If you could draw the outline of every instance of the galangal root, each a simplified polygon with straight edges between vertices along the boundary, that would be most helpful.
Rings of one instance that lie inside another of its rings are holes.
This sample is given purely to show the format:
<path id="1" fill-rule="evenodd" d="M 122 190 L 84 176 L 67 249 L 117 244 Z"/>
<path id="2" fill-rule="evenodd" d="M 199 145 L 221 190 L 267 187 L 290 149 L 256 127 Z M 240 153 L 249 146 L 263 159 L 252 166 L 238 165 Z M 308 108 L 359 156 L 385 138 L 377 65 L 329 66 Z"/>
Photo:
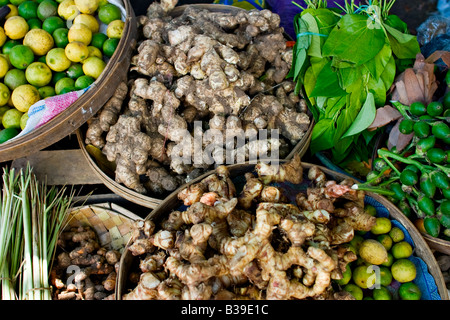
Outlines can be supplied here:
<path id="1" fill-rule="evenodd" d="M 63 231 L 58 240 L 58 252 L 50 276 L 51 283 L 53 287 L 53 300 L 115 300 L 115 288 L 121 254 L 119 251 L 102 247 L 99 242 L 97 234 L 90 226 L 83 227 L 73 227 L 67 230 Z"/>
<path id="2" fill-rule="evenodd" d="M 147 14 L 137 17 L 139 37 L 136 50 L 133 54 L 129 72 L 112 97 L 95 117 L 89 120 L 85 143 L 100 148 L 107 159 L 116 165 L 115 180 L 138 193 L 160 195 L 168 194 L 190 179 L 212 168 L 210 161 L 218 165 L 241 162 L 278 153 L 280 159 L 285 158 L 295 145 L 304 137 L 311 122 L 305 101 L 294 93 L 295 83 L 285 78 L 292 64 L 293 50 L 287 46 L 279 16 L 268 10 L 242 10 L 237 13 L 215 12 L 188 6 L 181 15 L 174 17 L 170 14 L 179 1 L 169 0 L 154 1 L 148 8 Z M 199 137 L 201 155 L 208 152 L 212 160 L 197 159 L 192 140 Z M 156 183 L 148 178 L 159 175 L 164 183 Z M 200 123 L 200 135 L 195 129 L 195 123 Z M 262 137 L 258 130 L 264 130 L 268 133 Z M 155 167 L 160 168 L 156 174 Z"/>
<path id="3" fill-rule="evenodd" d="M 349 181 L 336 182 L 327 178 L 318 167 L 309 168 L 308 175 L 313 184 L 304 192 L 299 192 L 294 200 L 287 198 L 280 183 L 300 183 L 303 179 L 303 171 L 300 159 L 297 155 L 293 160 L 280 165 L 260 164 L 256 165 L 256 174 L 248 173 L 242 190 L 238 192 L 229 175 L 227 167 L 219 166 L 217 171 L 196 184 L 191 184 L 178 193 L 178 197 L 188 208 L 183 211 L 173 211 L 158 225 L 151 220 L 137 221 L 128 250 L 140 260 L 140 273 L 132 273 L 135 285 L 121 297 L 126 300 L 171 299 L 352 299 L 349 295 L 331 284 L 333 279 L 341 279 L 348 264 L 358 257 L 345 245 L 353 239 L 355 230 L 368 230 L 375 224 L 375 218 L 364 211 L 364 191 L 350 189 Z"/>

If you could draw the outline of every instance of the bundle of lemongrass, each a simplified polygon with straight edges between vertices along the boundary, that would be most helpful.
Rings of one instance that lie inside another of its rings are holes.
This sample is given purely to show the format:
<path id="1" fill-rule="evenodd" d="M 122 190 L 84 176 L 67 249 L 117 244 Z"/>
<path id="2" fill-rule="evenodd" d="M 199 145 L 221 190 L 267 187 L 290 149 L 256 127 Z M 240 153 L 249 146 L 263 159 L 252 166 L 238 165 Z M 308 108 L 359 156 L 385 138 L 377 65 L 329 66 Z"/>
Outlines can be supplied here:
<path id="1" fill-rule="evenodd" d="M 66 225 L 72 204 L 74 194 L 73 190 L 69 191 L 64 187 L 59 189 L 37 180 L 30 167 L 18 170 L 3 168 L 3 187 L 0 196 L 0 277 L 1 285 L 0 290 L 2 300 L 51 300 L 51 289 L 49 281 L 49 275 L 59 235 Z"/>

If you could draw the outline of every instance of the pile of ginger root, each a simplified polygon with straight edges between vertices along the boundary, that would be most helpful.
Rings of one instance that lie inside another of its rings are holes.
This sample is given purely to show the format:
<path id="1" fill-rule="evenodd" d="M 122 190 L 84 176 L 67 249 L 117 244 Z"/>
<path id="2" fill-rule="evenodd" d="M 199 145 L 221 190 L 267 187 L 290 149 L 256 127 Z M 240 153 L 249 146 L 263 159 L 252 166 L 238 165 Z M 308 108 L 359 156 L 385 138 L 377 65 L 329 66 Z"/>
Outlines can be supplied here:
<path id="1" fill-rule="evenodd" d="M 310 121 L 305 100 L 294 93 L 295 83 L 287 78 L 293 59 L 292 47 L 287 46 L 284 30 L 280 25 L 280 17 L 268 10 L 257 10 L 233 12 L 216 12 L 189 6 L 178 16 L 174 17 L 170 14 L 177 4 L 177 0 L 160 0 L 149 5 L 146 15 L 138 16 L 138 41 L 131 59 L 129 72 L 112 97 L 98 113 L 88 121 L 85 142 L 99 148 L 110 162 L 116 165 L 114 180 L 139 193 L 164 196 L 203 173 L 213 168 L 212 164 L 220 165 L 231 162 L 226 157 L 227 148 L 233 150 L 230 156 L 233 163 L 277 151 L 280 159 L 285 158 L 297 143 L 303 138 L 309 127 Z M 195 139 L 195 128 L 203 133 L 200 150 L 208 150 L 210 157 L 208 161 L 195 158 L 194 142 L 185 147 L 187 138 Z M 226 141 L 206 132 L 218 132 L 241 136 L 245 142 L 229 146 Z M 258 132 L 265 129 L 269 132 L 266 137 L 259 137 Z"/>
<path id="2" fill-rule="evenodd" d="M 196 183 L 189 185 L 178 193 L 178 198 L 187 208 L 181 207 L 155 222 L 151 219 L 137 220 L 126 254 L 130 254 L 138 260 L 139 268 L 127 274 L 128 291 L 121 293 L 124 300 L 211 300 L 263 299 L 272 300 L 304 299 L 325 300 L 353 300 L 352 296 L 331 281 L 341 279 L 348 264 L 358 258 L 348 245 L 357 230 L 368 231 L 375 223 L 375 218 L 364 210 L 364 191 L 351 189 L 353 182 L 349 179 L 339 183 L 328 179 L 318 166 L 312 166 L 307 173 L 309 183 L 307 190 L 288 195 L 284 186 L 288 183 L 298 184 L 303 182 L 304 176 L 300 157 L 296 156 L 291 161 L 280 164 L 257 163 L 254 172 L 247 172 L 242 190 L 238 192 L 225 166 L 218 167 L 216 172 Z"/>
<path id="3" fill-rule="evenodd" d="M 57 255 L 51 270 L 50 278 L 53 289 L 52 295 L 54 300 L 115 300 L 115 295 L 116 281 L 120 263 L 121 253 L 117 250 L 101 246 L 97 233 L 91 226 L 87 226 L 70 227 L 63 231 L 58 240 L 58 248 Z"/>

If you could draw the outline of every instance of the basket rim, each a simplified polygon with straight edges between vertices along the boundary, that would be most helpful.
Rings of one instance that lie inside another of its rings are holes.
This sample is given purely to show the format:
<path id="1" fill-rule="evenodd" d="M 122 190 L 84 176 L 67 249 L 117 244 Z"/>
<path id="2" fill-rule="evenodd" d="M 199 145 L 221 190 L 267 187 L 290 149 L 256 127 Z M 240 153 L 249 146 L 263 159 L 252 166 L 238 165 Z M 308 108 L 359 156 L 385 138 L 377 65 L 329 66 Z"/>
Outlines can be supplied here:
<path id="1" fill-rule="evenodd" d="M 89 110 L 84 110 L 84 106 L 92 99 L 92 96 L 97 96 L 104 97 L 98 89 L 108 83 L 108 76 L 109 72 L 103 72 L 91 86 L 93 87 L 86 92 L 78 99 L 63 111 L 57 115 L 52 119 L 38 128 L 18 138 L 0 145 L 0 161 L 7 161 L 26 156 L 32 153 L 43 149 L 58 141 L 74 131 L 88 120 L 82 118 L 80 122 L 73 118 L 78 114 L 77 111 L 81 111 L 82 114 L 88 113 L 95 114 L 100 107 L 99 106 L 90 104 L 87 106 Z M 122 61 L 123 61 L 132 46 L 132 42 L 135 41 L 134 36 L 136 32 L 135 19 L 135 15 L 130 0 L 123 0 L 124 5 L 127 15 L 125 19 L 123 34 L 118 45 L 119 50 L 116 50 L 105 66 L 105 71 L 112 69 Z M 51 130 L 55 128 L 59 130 Z"/>
<path id="2" fill-rule="evenodd" d="M 442 300 L 449 300 L 449 294 L 446 288 L 445 282 L 435 257 L 428 244 L 414 225 L 396 206 L 392 204 L 384 197 L 375 193 L 370 192 L 366 192 L 366 195 L 383 204 L 390 204 L 389 209 L 390 217 L 398 220 L 408 231 L 411 230 L 416 232 L 410 232 L 410 235 L 414 242 L 416 247 L 420 249 L 421 254 L 420 258 L 426 255 L 432 266 L 428 265 L 427 261 L 423 261 L 427 264 L 429 273 L 433 276 L 440 296 Z M 172 205 L 167 204 L 175 198 L 181 206 L 181 201 L 177 199 L 177 193 L 187 186 L 198 182 L 209 175 L 214 173 L 217 170 L 211 170 L 184 185 L 173 192 L 153 210 L 149 214 L 145 219 L 160 219 L 166 212 L 161 212 Z M 303 169 L 308 169 L 314 166 L 318 167 L 321 170 L 327 175 L 334 175 L 335 179 L 340 181 L 347 178 L 351 178 L 350 176 L 337 172 L 320 165 L 306 162 L 302 162 Z M 236 168 L 243 167 L 244 169 L 254 167 L 256 164 L 250 164 L 237 164 L 226 166 L 231 171 Z M 123 262 L 128 259 L 126 251 L 121 260 L 121 268 Z M 120 298 L 122 293 L 117 290 L 116 293 L 116 298 Z M 122 288 L 122 284 L 118 277 L 118 288 Z M 289 161 L 287 160 L 279 160 L 280 164 Z M 123 277 L 119 274 L 120 280 Z"/>

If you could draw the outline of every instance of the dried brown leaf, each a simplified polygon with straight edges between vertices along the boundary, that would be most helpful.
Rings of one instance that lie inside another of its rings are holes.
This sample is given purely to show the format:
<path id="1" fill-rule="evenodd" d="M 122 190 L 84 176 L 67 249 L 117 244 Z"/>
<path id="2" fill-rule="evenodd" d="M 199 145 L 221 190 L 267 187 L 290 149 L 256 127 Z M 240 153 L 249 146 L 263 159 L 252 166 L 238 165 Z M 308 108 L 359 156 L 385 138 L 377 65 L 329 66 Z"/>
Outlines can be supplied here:
<path id="1" fill-rule="evenodd" d="M 401 121 L 402 118 L 400 118 L 390 131 L 388 139 L 388 147 L 390 151 L 395 145 L 397 151 L 402 151 L 411 141 L 414 135 L 414 133 L 412 133 L 408 135 L 402 134 L 399 130 L 399 125 Z"/>
<path id="2" fill-rule="evenodd" d="M 396 109 L 392 107 L 389 105 L 385 105 L 384 107 L 380 108 L 377 109 L 375 118 L 373 122 L 368 128 L 369 131 L 374 130 L 380 127 L 382 127 L 393 121 L 397 120 L 402 117 L 401 116 L 400 112 Z"/>

